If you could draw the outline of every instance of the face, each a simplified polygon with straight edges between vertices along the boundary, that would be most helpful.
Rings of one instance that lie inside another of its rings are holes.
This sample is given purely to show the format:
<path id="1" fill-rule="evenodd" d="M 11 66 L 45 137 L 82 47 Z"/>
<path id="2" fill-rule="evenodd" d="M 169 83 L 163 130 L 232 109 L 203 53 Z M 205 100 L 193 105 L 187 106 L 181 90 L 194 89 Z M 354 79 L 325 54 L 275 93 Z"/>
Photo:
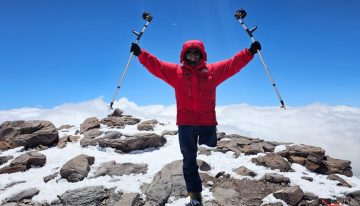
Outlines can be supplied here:
<path id="1" fill-rule="evenodd" d="M 186 57 L 187 62 L 192 65 L 196 65 L 198 63 L 201 56 L 201 53 L 199 49 L 193 48 L 189 48 L 191 49 L 188 49 L 185 55 Z"/>

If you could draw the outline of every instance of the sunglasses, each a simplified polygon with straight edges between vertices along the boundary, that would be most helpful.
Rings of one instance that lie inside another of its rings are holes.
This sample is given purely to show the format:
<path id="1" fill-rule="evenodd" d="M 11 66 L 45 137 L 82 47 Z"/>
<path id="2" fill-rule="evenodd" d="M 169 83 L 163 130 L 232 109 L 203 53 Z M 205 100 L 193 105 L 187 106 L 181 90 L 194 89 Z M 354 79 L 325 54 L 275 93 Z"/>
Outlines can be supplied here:
<path id="1" fill-rule="evenodd" d="M 186 57 L 189 58 L 195 56 L 196 57 L 200 57 L 201 56 L 201 52 L 197 49 L 189 49 L 186 53 Z"/>

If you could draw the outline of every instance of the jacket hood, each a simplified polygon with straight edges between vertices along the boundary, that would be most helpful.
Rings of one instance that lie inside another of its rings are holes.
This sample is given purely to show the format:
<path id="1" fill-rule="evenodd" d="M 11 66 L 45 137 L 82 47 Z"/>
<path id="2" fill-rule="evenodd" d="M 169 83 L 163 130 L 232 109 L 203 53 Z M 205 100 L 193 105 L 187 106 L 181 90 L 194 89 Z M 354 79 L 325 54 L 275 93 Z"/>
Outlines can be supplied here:
<path id="1" fill-rule="evenodd" d="M 204 66 L 206 63 L 207 59 L 207 55 L 205 49 L 204 44 L 202 41 L 198 40 L 191 40 L 187 41 L 183 44 L 180 56 L 180 62 L 188 67 L 191 67 L 185 60 L 186 57 L 185 56 L 186 51 L 191 48 L 196 48 L 200 50 L 202 59 L 201 57 L 199 64 L 196 65 L 195 68 L 199 68 Z"/>

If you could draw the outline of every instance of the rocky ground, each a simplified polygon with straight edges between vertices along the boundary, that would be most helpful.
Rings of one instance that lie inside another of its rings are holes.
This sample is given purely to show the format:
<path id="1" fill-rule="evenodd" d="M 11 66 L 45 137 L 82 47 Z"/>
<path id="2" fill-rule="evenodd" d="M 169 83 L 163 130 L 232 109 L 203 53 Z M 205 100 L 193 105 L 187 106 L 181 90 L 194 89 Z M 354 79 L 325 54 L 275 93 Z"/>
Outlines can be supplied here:
<path id="1" fill-rule="evenodd" d="M 64 125 L 57 129 L 50 121 L 8 121 L 0 124 L 0 182 L 0 198 L 3 206 L 28 205 L 40 206 L 51 205 L 57 206 L 74 205 L 80 206 L 99 205 L 140 206 L 171 205 L 176 200 L 187 196 L 185 185 L 182 174 L 182 159 L 175 160 L 165 165 L 151 177 L 152 181 L 142 183 L 139 192 L 130 192 L 113 187 L 107 187 L 105 183 L 78 188 L 74 186 L 85 180 L 95 180 L 105 176 L 121 184 L 117 177 L 149 174 L 151 169 L 147 163 L 103 161 L 95 167 L 94 163 L 102 160 L 90 154 L 79 154 L 53 169 L 52 174 L 42 174 L 42 184 L 65 182 L 69 183 L 69 189 L 50 202 L 38 202 L 33 200 L 42 190 L 36 185 L 20 190 L 15 193 L 9 191 L 26 184 L 27 180 L 23 178 L 18 182 L 13 174 L 22 176 L 39 168 L 46 167 L 48 163 L 48 156 L 46 152 L 55 147 L 63 150 L 71 145 L 79 145 L 83 148 L 96 147 L 105 150 L 112 149 L 119 157 L 126 154 L 151 153 L 160 150 L 169 140 L 177 135 L 177 130 L 162 130 L 160 134 L 153 129 L 165 125 L 155 120 L 144 120 L 128 115 L 124 115 L 122 111 L 117 109 L 114 113 L 101 120 L 93 117 L 85 120 L 80 126 Z M 201 147 L 198 155 L 204 157 L 198 163 L 204 188 L 213 196 L 205 201 L 205 206 L 237 206 L 242 205 L 253 206 L 262 205 L 268 197 L 279 200 L 264 205 L 320 205 L 324 198 L 309 192 L 309 188 L 304 188 L 295 181 L 285 175 L 298 172 L 293 168 L 302 166 L 306 171 L 301 174 L 301 179 L 312 183 L 315 175 L 323 175 L 344 193 L 326 198 L 326 202 L 337 201 L 351 206 L 360 205 L 360 186 L 351 182 L 353 174 L 350 161 L 338 159 L 328 156 L 322 148 L 308 145 L 296 145 L 289 143 L 270 142 L 259 139 L 246 137 L 236 134 L 228 135 L 219 131 L 218 136 L 218 144 L 216 148 Z M 251 164 L 265 168 L 267 172 L 259 174 L 255 171 L 243 166 L 235 167 L 231 172 L 221 171 L 214 173 L 214 164 L 211 160 L 214 153 L 231 154 L 233 158 L 250 157 Z M 131 135 L 121 133 L 122 129 L 130 126 L 136 127 L 137 132 Z M 4 155 L 8 151 L 19 148 L 15 156 Z"/>

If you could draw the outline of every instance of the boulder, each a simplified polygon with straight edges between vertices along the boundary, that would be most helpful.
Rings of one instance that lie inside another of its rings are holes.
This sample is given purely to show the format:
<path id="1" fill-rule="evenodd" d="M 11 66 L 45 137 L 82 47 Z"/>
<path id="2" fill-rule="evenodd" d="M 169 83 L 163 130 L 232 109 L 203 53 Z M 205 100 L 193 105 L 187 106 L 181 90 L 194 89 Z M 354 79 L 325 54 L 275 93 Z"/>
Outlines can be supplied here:
<path id="1" fill-rule="evenodd" d="M 57 204 L 55 202 L 55 205 L 62 206 L 95 206 L 102 205 L 101 203 L 106 199 L 110 198 L 109 190 L 105 188 L 102 186 L 89 186 L 91 187 L 86 187 L 73 190 L 66 191 L 66 192 L 59 196 L 58 195 L 59 200 Z"/>
<path id="2" fill-rule="evenodd" d="M 245 206 L 245 205 L 240 203 L 242 202 L 241 199 L 240 194 L 234 189 L 233 188 L 229 188 L 215 187 L 212 192 L 213 192 L 213 195 L 217 202 L 221 204 L 219 205 L 234 206 Z"/>
<path id="3" fill-rule="evenodd" d="M 155 119 L 151 120 L 147 120 L 142 122 L 137 125 L 137 129 L 141 131 L 153 131 L 154 129 L 155 124 L 158 124 L 158 121 Z"/>
<path id="4" fill-rule="evenodd" d="M 266 173 L 264 177 L 265 180 L 269 182 L 277 184 L 281 184 L 285 185 L 290 183 L 290 179 L 289 178 L 279 174 L 273 173 Z"/>
<path id="5" fill-rule="evenodd" d="M 281 156 L 277 154 L 273 153 L 269 153 L 269 154 L 255 158 L 252 158 L 252 162 L 258 165 L 263 165 L 261 166 L 269 167 L 274 170 L 277 169 L 283 172 L 293 171 L 292 170 L 290 164 Z"/>
<path id="6" fill-rule="evenodd" d="M 140 194 L 134 193 L 126 193 L 122 195 L 120 200 L 115 203 L 114 206 L 138 206 L 142 205 L 140 197 Z M 109 204 L 107 205 L 111 205 L 113 204 Z"/>
<path id="7" fill-rule="evenodd" d="M 125 125 L 134 125 L 140 122 L 140 119 L 132 117 L 133 116 L 120 116 L 122 117 L 114 116 L 109 116 L 109 117 L 102 119 L 101 122 L 102 124 L 106 125 L 111 128 L 117 128 L 121 129 L 125 127 Z"/>
<path id="8" fill-rule="evenodd" d="M 280 155 L 288 159 L 291 163 L 295 163 L 300 164 L 304 166 L 308 169 L 313 172 L 317 171 L 322 163 L 322 162 L 325 157 L 325 150 L 319 147 L 311 146 L 302 144 L 300 145 L 286 146 L 286 150 L 284 150 L 278 153 Z"/>
<path id="9" fill-rule="evenodd" d="M 19 202 L 25 199 L 32 199 L 33 196 L 37 195 L 40 191 L 38 189 L 34 188 L 30 188 L 25 190 L 24 190 L 19 193 L 16 194 L 10 197 L 5 199 L 4 202 L 4 203 L 15 202 Z"/>
<path id="10" fill-rule="evenodd" d="M 246 176 L 255 177 L 257 174 L 254 172 L 250 170 L 244 166 L 240 166 L 240 167 L 235 169 L 234 172 L 239 175 L 242 176 Z"/>
<path id="11" fill-rule="evenodd" d="M 117 108 L 116 108 L 112 114 L 108 115 L 108 117 L 114 116 L 117 117 L 122 117 L 123 113 L 123 111 L 121 109 Z"/>
<path id="12" fill-rule="evenodd" d="M 75 126 L 74 125 L 70 125 L 66 124 L 68 125 L 62 125 L 58 128 L 57 129 L 58 131 L 62 130 L 66 130 L 71 128 Z"/>
<path id="13" fill-rule="evenodd" d="M 95 117 L 90 117 L 92 118 L 87 118 L 80 126 L 80 133 L 83 133 L 87 131 L 92 129 L 96 129 L 100 128 L 100 121 Z"/>
<path id="14" fill-rule="evenodd" d="M 84 139 L 93 139 L 97 137 L 98 137 L 104 133 L 105 132 L 98 130 L 100 129 L 94 128 L 96 129 L 91 129 L 86 131 L 82 134 L 84 134 Z"/>
<path id="15" fill-rule="evenodd" d="M 4 167 L 0 169 L 0 174 L 9 173 L 13 173 L 21 171 L 25 171 L 32 167 L 42 167 L 45 165 L 46 161 L 46 156 L 38 152 L 33 151 L 21 155 L 14 159 L 10 164 L 10 165 Z"/>
<path id="16" fill-rule="evenodd" d="M 41 145 L 51 145 L 58 141 L 59 137 L 56 127 L 52 123 L 48 121 L 41 121 L 35 120 L 33 121 L 6 121 L 0 125 L 0 150 L 12 149 L 17 147 L 22 146 L 29 148 L 32 148 Z"/>
<path id="17" fill-rule="evenodd" d="M 353 192 L 352 192 L 346 195 L 346 204 L 348 204 L 350 206 L 359 206 L 360 204 L 360 190 L 358 190 Z"/>
<path id="18" fill-rule="evenodd" d="M 165 138 L 154 133 L 148 133 L 146 134 L 137 134 L 133 136 L 129 137 L 125 139 L 118 139 L 100 138 L 97 140 L 100 146 L 103 147 L 109 147 L 114 148 L 122 152 L 127 153 L 137 150 L 143 150 L 149 148 L 155 147 L 155 148 L 163 146 L 166 142 Z"/>
<path id="19" fill-rule="evenodd" d="M 255 144 L 246 145 L 242 148 L 242 152 L 247 155 L 252 155 L 260 153 L 264 153 L 265 151 L 262 145 L 263 144 L 257 143 L 253 143 Z"/>
<path id="20" fill-rule="evenodd" d="M 63 165 L 60 171 L 61 178 L 62 177 L 66 179 L 70 182 L 77 182 L 82 180 L 87 176 L 89 171 L 90 171 L 90 165 L 94 164 L 95 158 L 93 157 L 82 154 L 70 160 Z"/>
<path id="21" fill-rule="evenodd" d="M 170 136 L 177 135 L 178 134 L 178 130 L 165 130 L 163 131 L 161 136 L 170 135 Z"/>
<path id="22" fill-rule="evenodd" d="M 12 156 L 0 156 L 0 165 L 4 164 L 15 157 Z"/>
<path id="23" fill-rule="evenodd" d="M 107 175 L 114 176 L 118 176 L 134 174 L 140 174 L 140 173 L 144 174 L 147 172 L 148 168 L 147 164 L 137 164 L 127 163 L 119 164 L 114 161 L 110 161 L 110 162 L 103 163 L 97 170 L 98 171 L 94 172 L 94 176 L 95 178 L 101 176 Z"/>
<path id="24" fill-rule="evenodd" d="M 344 175 L 350 177 L 354 176 L 353 175 L 352 169 L 350 165 L 351 163 L 351 161 L 338 159 L 332 158 L 328 156 L 326 156 L 326 157 L 322 162 L 322 163 L 316 172 L 320 173 L 321 174 L 333 174 L 335 173 Z"/>
<path id="25" fill-rule="evenodd" d="M 143 192 L 146 196 L 146 201 L 145 206 L 165 205 L 168 201 L 169 197 L 173 197 L 176 199 L 187 196 L 187 192 L 182 170 L 182 160 L 178 160 L 168 164 L 159 172 L 155 176 L 150 184 L 146 185 L 142 188 Z M 199 160 L 197 162 L 200 166 L 200 170 L 203 171 L 202 169 L 207 169 L 207 167 L 203 168 L 201 165 L 208 165 L 206 162 Z"/>
<path id="26" fill-rule="evenodd" d="M 244 179 L 240 180 L 229 178 L 224 178 L 222 179 L 216 179 L 214 185 L 210 191 L 213 192 L 214 199 L 221 205 L 252 206 L 258 206 L 262 204 L 262 199 L 263 199 L 270 194 L 284 187 L 283 186 L 261 180 L 258 181 L 254 180 Z"/>
<path id="27" fill-rule="evenodd" d="M 274 192 L 273 195 L 275 198 L 280 199 L 287 203 L 288 204 L 292 205 L 296 205 L 301 201 L 304 196 L 304 193 L 299 186 L 293 186 L 291 187 L 287 187 L 278 191 Z"/>

